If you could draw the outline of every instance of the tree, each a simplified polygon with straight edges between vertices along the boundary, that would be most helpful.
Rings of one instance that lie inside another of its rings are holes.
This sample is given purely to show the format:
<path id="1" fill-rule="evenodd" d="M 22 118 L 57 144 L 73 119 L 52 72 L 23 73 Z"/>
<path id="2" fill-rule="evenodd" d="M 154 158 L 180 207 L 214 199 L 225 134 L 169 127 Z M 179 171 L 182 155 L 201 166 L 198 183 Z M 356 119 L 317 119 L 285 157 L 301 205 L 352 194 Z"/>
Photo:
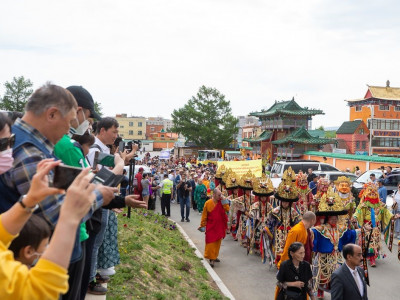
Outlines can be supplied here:
<path id="1" fill-rule="evenodd" d="M 100 103 L 96 101 L 94 101 L 94 108 L 95 112 L 99 114 L 100 117 L 104 116 L 103 115 L 102 109 L 103 109 Z"/>
<path id="2" fill-rule="evenodd" d="M 321 126 L 317 128 L 317 130 L 321 130 L 324 131 L 324 126 L 321 125 Z"/>
<path id="3" fill-rule="evenodd" d="M 33 90 L 32 88 L 33 84 L 29 79 L 25 79 L 23 75 L 19 77 L 14 77 L 12 82 L 6 82 L 4 85 L 5 89 L 5 93 L 3 97 L 0 97 L 0 109 L 8 111 L 14 111 L 23 112 L 27 101 L 29 96 L 32 94 Z"/>
<path id="4" fill-rule="evenodd" d="M 232 142 L 233 136 L 237 131 L 236 127 L 238 120 L 231 113 L 230 101 L 226 100 L 224 95 L 220 93 L 217 89 L 201 86 L 196 96 L 193 96 L 184 107 L 173 111 L 172 115 L 174 126 L 171 130 L 185 136 L 187 140 L 195 143 L 201 147 L 221 149 L 225 148 Z"/>

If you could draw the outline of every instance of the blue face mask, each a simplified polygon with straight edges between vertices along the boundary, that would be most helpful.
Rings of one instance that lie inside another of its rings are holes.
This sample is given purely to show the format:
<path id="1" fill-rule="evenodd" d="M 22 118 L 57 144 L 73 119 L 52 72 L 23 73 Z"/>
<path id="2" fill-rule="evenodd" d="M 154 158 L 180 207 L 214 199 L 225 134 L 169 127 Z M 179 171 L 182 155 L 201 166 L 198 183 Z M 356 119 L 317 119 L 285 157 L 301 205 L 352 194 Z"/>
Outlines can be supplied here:
<path id="1" fill-rule="evenodd" d="M 37 253 L 33 253 L 37 255 L 37 256 L 34 260 L 31 265 L 31 267 L 34 267 L 37 263 L 41 256 L 41 254 Z"/>
<path id="2" fill-rule="evenodd" d="M 45 252 L 41 253 L 35 252 L 32 254 L 37 256 L 34 260 L 31 265 L 31 267 L 34 267 L 37 263 L 40 258 L 43 254 Z M 47 246 L 46 247 L 47 249 Z"/>

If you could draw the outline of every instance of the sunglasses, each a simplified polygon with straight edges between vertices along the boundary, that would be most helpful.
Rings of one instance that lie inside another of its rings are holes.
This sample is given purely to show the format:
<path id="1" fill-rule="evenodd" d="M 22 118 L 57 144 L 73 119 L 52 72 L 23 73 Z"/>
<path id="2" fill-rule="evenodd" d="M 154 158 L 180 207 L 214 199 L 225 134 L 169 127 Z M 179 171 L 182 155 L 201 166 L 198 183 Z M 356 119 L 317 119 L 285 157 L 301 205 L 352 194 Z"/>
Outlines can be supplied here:
<path id="1" fill-rule="evenodd" d="M 0 152 L 4 151 L 8 149 L 8 147 L 12 148 L 14 146 L 15 142 L 15 135 L 13 134 L 8 138 L 0 138 Z"/>

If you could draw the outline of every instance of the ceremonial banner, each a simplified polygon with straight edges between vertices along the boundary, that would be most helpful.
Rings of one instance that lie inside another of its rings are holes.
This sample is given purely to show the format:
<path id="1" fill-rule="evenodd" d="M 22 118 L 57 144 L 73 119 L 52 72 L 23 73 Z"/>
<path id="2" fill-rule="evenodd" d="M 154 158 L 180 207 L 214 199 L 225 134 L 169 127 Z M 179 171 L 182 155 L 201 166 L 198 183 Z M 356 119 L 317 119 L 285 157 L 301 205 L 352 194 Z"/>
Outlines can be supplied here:
<path id="1" fill-rule="evenodd" d="M 159 156 L 160 159 L 163 159 L 168 160 L 170 157 L 170 150 L 162 150 Z"/>
<path id="2" fill-rule="evenodd" d="M 246 173 L 250 170 L 256 177 L 261 177 L 262 175 L 262 160 L 260 159 L 259 160 L 255 160 L 233 161 L 218 161 L 217 164 L 218 168 L 222 166 L 223 165 L 227 168 L 231 168 L 234 172 L 240 176 L 241 176 Z"/>

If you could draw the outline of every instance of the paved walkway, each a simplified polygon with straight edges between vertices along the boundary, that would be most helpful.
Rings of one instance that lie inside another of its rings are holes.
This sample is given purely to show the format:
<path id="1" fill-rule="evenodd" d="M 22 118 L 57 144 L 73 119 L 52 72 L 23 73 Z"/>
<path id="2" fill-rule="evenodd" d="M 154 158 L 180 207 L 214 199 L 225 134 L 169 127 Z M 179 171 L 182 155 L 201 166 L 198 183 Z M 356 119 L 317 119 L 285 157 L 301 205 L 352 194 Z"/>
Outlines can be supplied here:
<path id="1" fill-rule="evenodd" d="M 269 264 L 262 264 L 259 256 L 247 254 L 247 250 L 236 243 L 230 235 L 223 240 L 220 253 L 221 263 L 216 263 L 214 269 L 224 283 L 236 299 L 269 300 L 273 300 L 275 288 L 277 271 L 275 267 L 269 268 Z M 390 253 L 384 243 L 383 244 L 387 257 L 377 261 L 377 268 L 369 268 L 371 285 L 368 289 L 368 297 L 373 300 L 376 299 L 395 300 L 400 299 L 397 292 L 400 269 L 400 262 L 397 258 L 397 241 L 395 238 L 394 242 L 393 253 Z M 197 229 L 200 223 L 201 216 L 195 211 L 191 210 L 189 218 L 191 222 L 180 222 L 181 218 L 180 213 L 180 206 L 176 204 L 171 204 L 171 218 L 175 221 L 180 224 L 187 234 L 202 253 L 204 253 L 205 242 L 204 233 L 199 232 Z M 326 293 L 324 300 L 331 299 L 330 294 Z M 159 202 L 157 198 L 157 211 L 160 211 Z"/>
<path id="2" fill-rule="evenodd" d="M 219 257 L 221 262 L 215 264 L 215 271 L 236 299 L 269 300 L 273 300 L 276 281 L 275 277 L 277 272 L 275 267 L 269 268 L 269 264 L 262 264 L 259 256 L 253 255 L 246 255 L 247 251 L 245 248 L 239 246 L 230 235 L 223 240 Z M 385 259 L 378 260 L 377 264 L 378 268 L 369 268 L 371 285 L 368 289 L 368 293 L 369 299 L 376 299 L 395 300 L 399 299 L 397 291 L 398 289 L 398 280 L 400 272 L 400 262 L 397 258 L 397 240 L 394 241 L 393 254 L 388 251 L 386 245 L 383 246 L 387 255 Z M 200 223 L 201 216 L 195 211 L 191 210 L 190 215 L 191 223 L 181 222 L 180 207 L 178 204 L 171 204 L 171 218 L 181 226 L 200 251 L 204 253 L 205 242 L 204 233 L 199 232 L 197 229 Z M 104 296 L 91 296 L 86 296 L 86 300 L 106 300 Z M 160 213 L 160 202 L 157 198 L 156 207 L 156 211 Z M 329 294 L 326 294 L 324 299 L 327 300 L 331 299 Z"/>

